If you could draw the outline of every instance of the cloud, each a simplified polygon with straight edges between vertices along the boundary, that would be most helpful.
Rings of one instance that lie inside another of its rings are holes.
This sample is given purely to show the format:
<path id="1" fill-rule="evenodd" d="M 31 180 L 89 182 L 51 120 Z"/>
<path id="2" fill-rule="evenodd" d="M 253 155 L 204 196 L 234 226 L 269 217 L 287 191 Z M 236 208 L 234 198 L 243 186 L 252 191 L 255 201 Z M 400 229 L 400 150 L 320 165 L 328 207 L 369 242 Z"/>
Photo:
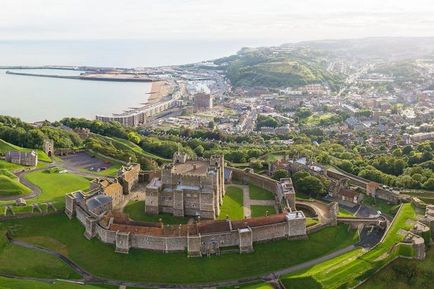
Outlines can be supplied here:
<path id="1" fill-rule="evenodd" d="M 425 0 L 404 1 L 400 0 L 368 0 L 362 1 L 340 0 L 307 0 L 303 1 L 271 0 L 264 1 L 254 0 L 152 0 L 85 0 L 0 0 L 0 39 L 114 39 L 118 38 L 163 39 L 179 38 L 184 39 L 255 39 L 288 41 L 327 38 L 341 38 L 392 35 L 397 36 L 429 36 L 434 30 L 433 16 L 434 6 L 431 1 Z"/>

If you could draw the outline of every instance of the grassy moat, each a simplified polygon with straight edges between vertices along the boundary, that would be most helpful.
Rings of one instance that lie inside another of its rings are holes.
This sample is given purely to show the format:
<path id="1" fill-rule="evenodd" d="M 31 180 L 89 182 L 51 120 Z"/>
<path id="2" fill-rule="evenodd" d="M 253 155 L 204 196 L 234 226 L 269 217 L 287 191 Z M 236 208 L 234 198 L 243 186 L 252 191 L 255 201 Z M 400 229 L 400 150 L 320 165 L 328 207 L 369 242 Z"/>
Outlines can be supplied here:
<path id="1" fill-rule="evenodd" d="M 136 249 L 132 249 L 128 255 L 114 253 L 114 247 L 103 243 L 95 238 L 89 241 L 83 237 L 83 227 L 77 219 L 69 220 L 62 214 L 49 216 L 3 222 L 0 226 L 0 231 L 5 232 L 8 228 L 15 238 L 53 249 L 64 254 L 87 270 L 98 276 L 122 280 L 173 283 L 190 283 L 234 279 L 268 273 L 274 270 L 295 265 L 316 258 L 352 244 L 357 241 L 357 234 L 343 225 L 326 228 L 309 236 L 309 240 L 282 240 L 254 245 L 255 252 L 250 254 L 230 254 L 208 258 L 188 258 L 184 252 L 166 254 L 162 253 Z M 7 268 L 9 274 L 22 275 L 36 277 L 45 277 L 49 273 L 44 273 L 39 270 L 40 264 L 27 263 L 26 273 L 22 272 L 24 261 L 31 258 L 26 258 L 21 250 L 17 250 L 9 257 L 23 261 L 3 267 L 1 274 Z M 71 273 L 69 269 L 62 267 L 61 263 L 56 267 L 58 271 L 57 278 L 64 278 Z M 4 242 L 0 249 L 0 255 L 4 255 L 4 251 L 11 245 Z M 51 269 L 43 272 L 56 272 Z M 53 266 L 53 261 L 46 261 Z"/>

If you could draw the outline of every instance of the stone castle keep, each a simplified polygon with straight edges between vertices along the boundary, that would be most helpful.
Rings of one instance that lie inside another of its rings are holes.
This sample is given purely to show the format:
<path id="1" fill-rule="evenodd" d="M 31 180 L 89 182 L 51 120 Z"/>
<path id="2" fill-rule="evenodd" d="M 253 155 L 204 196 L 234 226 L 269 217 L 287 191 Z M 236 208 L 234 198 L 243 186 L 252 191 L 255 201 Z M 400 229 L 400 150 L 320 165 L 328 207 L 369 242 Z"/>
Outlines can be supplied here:
<path id="1" fill-rule="evenodd" d="M 220 206 L 223 201 L 223 197 L 225 193 L 224 182 L 224 156 L 214 156 L 207 160 L 188 160 L 187 154 L 177 152 L 174 155 L 172 164 L 164 166 L 161 172 L 161 178 L 155 177 L 151 181 L 146 187 L 146 204 L 145 211 L 149 214 L 170 213 L 176 216 L 200 216 L 201 218 L 214 219 L 220 214 Z"/>
<path id="2" fill-rule="evenodd" d="M 164 166 L 159 174 L 153 174 L 148 184 L 144 185 L 145 176 L 137 163 L 121 168 L 116 178 L 97 179 L 92 184 L 90 193 L 74 192 L 65 196 L 65 212 L 70 219 L 74 216 L 85 226 L 85 237 L 89 239 L 96 237 L 103 242 L 115 245 L 115 252 L 128 253 L 130 248 L 155 250 L 164 252 L 187 251 L 188 256 L 201 256 L 215 254 L 220 254 L 220 248 L 237 247 L 240 253 L 246 253 L 254 250 L 253 243 L 279 239 L 294 239 L 307 238 L 304 212 L 295 210 L 295 193 L 289 178 L 280 182 L 252 173 L 230 168 L 235 178 L 243 182 L 251 182 L 268 189 L 273 192 L 281 213 L 269 216 L 236 220 L 215 220 L 219 213 L 225 192 L 224 187 L 224 158 L 219 156 L 208 159 L 189 160 L 185 154 L 176 153 L 171 164 Z M 168 225 L 159 222 L 141 222 L 130 220 L 128 216 L 114 209 L 125 200 L 127 194 L 144 195 L 146 202 L 145 210 L 147 214 L 169 213 L 179 216 L 194 216 L 196 220 L 190 224 Z"/>

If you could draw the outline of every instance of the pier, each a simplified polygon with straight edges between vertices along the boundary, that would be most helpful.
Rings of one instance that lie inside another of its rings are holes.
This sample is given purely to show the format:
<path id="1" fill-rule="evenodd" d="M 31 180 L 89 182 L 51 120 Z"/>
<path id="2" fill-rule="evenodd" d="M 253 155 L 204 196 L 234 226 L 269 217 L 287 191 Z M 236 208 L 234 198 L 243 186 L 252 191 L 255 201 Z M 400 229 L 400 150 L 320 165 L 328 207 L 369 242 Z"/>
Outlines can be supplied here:
<path id="1" fill-rule="evenodd" d="M 69 75 L 71 76 L 65 75 L 56 75 L 46 74 L 30 73 L 18 72 L 7 70 L 6 74 L 25 76 L 39 77 L 52 78 L 71 79 L 80 80 L 105 81 L 128 82 L 151 82 L 157 80 L 152 78 L 146 77 L 137 77 L 137 75 L 132 76 L 128 75 L 125 77 L 120 77 L 120 75 L 126 75 L 124 74 L 120 74 L 98 73 L 94 73 L 90 74 L 86 73 L 78 76 Z M 54 67 L 50 69 L 55 69 Z"/>

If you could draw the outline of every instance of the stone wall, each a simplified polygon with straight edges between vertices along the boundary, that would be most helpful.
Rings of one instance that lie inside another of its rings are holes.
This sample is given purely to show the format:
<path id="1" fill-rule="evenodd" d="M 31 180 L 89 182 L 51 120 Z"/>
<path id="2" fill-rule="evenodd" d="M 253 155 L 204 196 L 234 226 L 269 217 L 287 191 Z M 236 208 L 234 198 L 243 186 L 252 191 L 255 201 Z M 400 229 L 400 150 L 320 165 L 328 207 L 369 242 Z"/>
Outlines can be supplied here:
<path id="1" fill-rule="evenodd" d="M 242 184 L 252 184 L 269 191 L 273 193 L 277 204 L 282 210 L 286 209 L 295 210 L 295 192 L 288 194 L 284 194 L 283 188 L 279 182 L 266 176 L 260 175 L 253 172 L 253 170 L 243 170 L 231 167 L 229 168 L 232 172 L 232 179 L 235 180 L 241 181 Z"/>
<path id="2" fill-rule="evenodd" d="M 75 215 L 80 222 L 85 228 L 84 236 L 89 239 L 96 237 L 104 243 L 115 245 L 115 251 L 119 253 L 128 253 L 130 248 L 135 248 L 166 252 L 187 251 L 190 256 L 200 256 L 204 254 L 204 249 L 209 243 L 218 244 L 218 248 L 238 246 L 241 252 L 249 252 L 253 251 L 253 244 L 257 242 L 261 242 L 286 238 L 289 239 L 306 237 L 305 218 L 288 220 L 284 222 L 253 227 L 247 227 L 236 230 L 203 234 L 183 234 L 167 236 L 162 236 L 131 232 L 123 232 L 109 229 L 79 206 L 75 206 Z"/>
<path id="3" fill-rule="evenodd" d="M 350 183 L 363 189 L 367 194 L 392 203 L 396 204 L 400 203 L 400 198 L 399 194 L 396 194 L 390 191 L 377 187 L 372 186 L 372 182 L 366 179 L 347 173 L 339 169 L 335 168 L 338 172 L 334 172 L 329 170 L 327 172 L 327 176 L 331 178 L 339 180 L 343 178 L 348 178 Z"/>

